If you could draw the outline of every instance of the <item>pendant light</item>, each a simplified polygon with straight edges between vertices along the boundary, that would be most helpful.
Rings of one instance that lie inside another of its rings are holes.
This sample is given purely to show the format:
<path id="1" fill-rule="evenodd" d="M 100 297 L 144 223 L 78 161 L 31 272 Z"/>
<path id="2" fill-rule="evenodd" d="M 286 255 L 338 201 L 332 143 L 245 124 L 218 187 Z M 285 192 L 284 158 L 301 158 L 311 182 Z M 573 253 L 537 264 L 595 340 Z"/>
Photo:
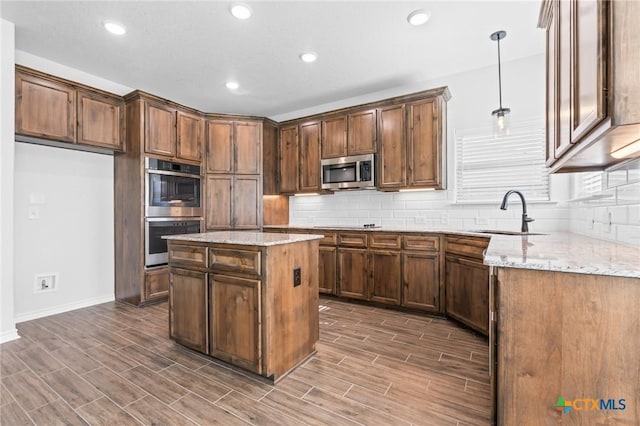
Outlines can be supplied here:
<path id="1" fill-rule="evenodd" d="M 492 41 L 497 41 L 498 51 L 498 70 L 499 92 L 499 108 L 492 111 L 493 121 L 493 130 L 495 135 L 503 135 L 509 132 L 509 123 L 508 114 L 510 113 L 510 109 L 502 106 L 501 79 L 501 69 L 500 46 L 500 41 L 506 37 L 506 31 L 501 30 L 492 33 L 490 37 Z"/>

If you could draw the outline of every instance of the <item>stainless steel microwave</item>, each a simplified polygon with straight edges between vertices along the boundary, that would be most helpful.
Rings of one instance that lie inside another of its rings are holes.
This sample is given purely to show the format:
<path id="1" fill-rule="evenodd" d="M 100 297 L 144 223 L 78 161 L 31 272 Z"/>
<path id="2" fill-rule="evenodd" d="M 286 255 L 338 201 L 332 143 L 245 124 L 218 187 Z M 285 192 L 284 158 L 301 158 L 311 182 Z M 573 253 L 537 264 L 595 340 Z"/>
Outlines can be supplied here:
<path id="1" fill-rule="evenodd" d="M 332 190 L 343 189 L 375 189 L 375 154 L 360 155 L 335 158 L 321 160 L 322 189 L 328 189 Z"/>
<path id="2" fill-rule="evenodd" d="M 202 217 L 201 176 L 201 170 L 200 166 L 172 162 L 151 158 L 145 158 L 145 217 L 187 217 L 191 216 Z"/>

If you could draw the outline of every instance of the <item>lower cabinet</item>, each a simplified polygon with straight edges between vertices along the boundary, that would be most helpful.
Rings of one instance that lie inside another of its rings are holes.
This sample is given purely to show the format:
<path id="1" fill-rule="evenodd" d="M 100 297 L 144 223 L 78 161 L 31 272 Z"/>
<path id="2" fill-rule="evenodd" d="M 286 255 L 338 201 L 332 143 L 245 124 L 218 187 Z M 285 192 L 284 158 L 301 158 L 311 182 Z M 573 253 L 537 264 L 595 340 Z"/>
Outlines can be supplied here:
<path id="1" fill-rule="evenodd" d="M 440 256 L 437 252 L 433 253 L 413 252 L 403 252 L 402 263 L 403 268 L 402 275 L 403 289 L 402 306 L 429 312 L 440 312 L 440 291 L 441 287 L 440 282 L 441 278 L 440 269 Z"/>
<path id="2" fill-rule="evenodd" d="M 171 338 L 183 345 L 204 353 L 209 353 L 208 336 L 208 307 L 207 303 L 208 297 L 207 274 L 203 272 L 177 268 L 170 268 L 169 303 L 169 330 Z"/>
<path id="3" fill-rule="evenodd" d="M 401 297 L 401 281 L 402 277 L 401 262 L 401 255 L 400 251 L 391 251 L 373 250 L 369 252 L 370 260 L 369 270 L 371 274 L 370 278 L 368 300 L 394 305 L 400 305 Z"/>
<path id="4" fill-rule="evenodd" d="M 368 271 L 368 257 L 366 249 L 343 248 L 339 246 L 338 251 L 338 275 L 339 287 L 338 296 L 364 300 L 367 299 Z"/>
<path id="5" fill-rule="evenodd" d="M 212 274 L 209 281 L 209 302 L 211 323 L 210 332 L 210 354 L 218 358 L 260 374 L 261 370 L 261 319 L 260 307 L 261 281 L 257 280 L 216 274 Z"/>
<path id="6" fill-rule="evenodd" d="M 481 260 L 454 255 L 446 255 L 446 278 L 445 282 L 446 302 L 446 311 L 447 315 L 486 335 L 489 330 L 489 267 L 484 265 Z"/>
<path id="7" fill-rule="evenodd" d="M 319 289 L 320 293 L 336 295 L 337 265 L 337 248 L 333 246 L 321 246 L 319 248 Z"/>
<path id="8" fill-rule="evenodd" d="M 144 301 L 151 301 L 166 298 L 169 290 L 169 273 L 167 267 L 162 267 L 145 270 L 144 297 Z"/>

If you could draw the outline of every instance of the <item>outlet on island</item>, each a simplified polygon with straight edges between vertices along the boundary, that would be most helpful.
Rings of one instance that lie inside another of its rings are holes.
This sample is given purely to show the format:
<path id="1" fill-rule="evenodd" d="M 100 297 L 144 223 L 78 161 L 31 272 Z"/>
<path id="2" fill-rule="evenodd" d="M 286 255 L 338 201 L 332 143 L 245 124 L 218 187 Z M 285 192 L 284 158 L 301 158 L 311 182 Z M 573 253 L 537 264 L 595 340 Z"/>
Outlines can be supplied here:
<path id="1" fill-rule="evenodd" d="M 299 267 L 297 267 L 293 269 L 293 286 L 295 287 L 300 285 L 301 283 L 301 268 Z"/>

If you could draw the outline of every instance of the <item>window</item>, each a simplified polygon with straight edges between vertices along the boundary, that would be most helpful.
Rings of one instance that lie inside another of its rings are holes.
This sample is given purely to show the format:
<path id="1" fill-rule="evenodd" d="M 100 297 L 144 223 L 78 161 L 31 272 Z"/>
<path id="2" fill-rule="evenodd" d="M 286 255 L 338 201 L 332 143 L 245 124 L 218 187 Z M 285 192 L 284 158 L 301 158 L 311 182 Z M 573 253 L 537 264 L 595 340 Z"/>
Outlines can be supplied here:
<path id="1" fill-rule="evenodd" d="M 506 191 L 516 189 L 522 191 L 528 201 L 549 201 L 549 181 L 548 172 L 545 166 L 545 130 L 543 122 L 536 120 L 513 125 L 508 135 L 494 136 L 490 130 L 456 132 L 456 202 L 500 202 Z"/>

